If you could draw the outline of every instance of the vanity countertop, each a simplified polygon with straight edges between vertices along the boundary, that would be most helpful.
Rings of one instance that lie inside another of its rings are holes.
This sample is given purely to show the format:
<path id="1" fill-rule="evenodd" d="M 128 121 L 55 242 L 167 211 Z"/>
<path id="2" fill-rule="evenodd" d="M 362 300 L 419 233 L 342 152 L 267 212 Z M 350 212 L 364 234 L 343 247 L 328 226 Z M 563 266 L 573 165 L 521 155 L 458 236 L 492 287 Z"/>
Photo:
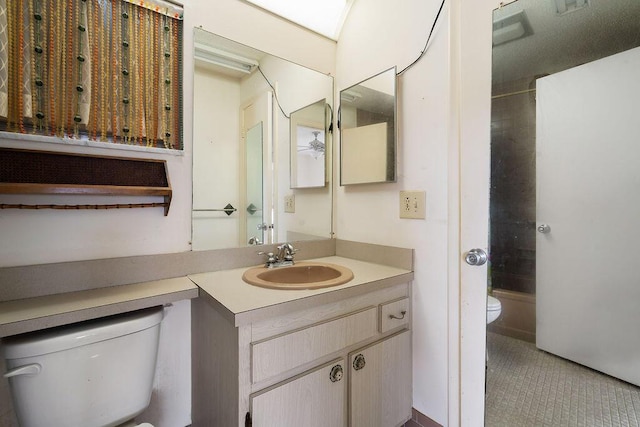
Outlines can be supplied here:
<path id="1" fill-rule="evenodd" d="M 308 290 L 276 290 L 250 285 L 242 280 L 242 275 L 249 267 L 190 275 L 188 276 L 201 290 L 201 296 L 209 296 L 212 302 L 228 320 L 239 326 L 274 316 L 323 304 L 334 302 L 385 287 L 410 282 L 413 278 L 413 272 L 409 270 L 337 256 L 303 260 L 314 262 L 323 262 L 345 266 L 353 271 L 354 279 L 345 284 L 327 288 Z"/>
<path id="2" fill-rule="evenodd" d="M 18 334 L 111 315 L 197 297 L 199 289 L 185 276 L 174 278 L 73 292 L 1 302 L 0 307 L 0 337 Z"/>
<path id="3" fill-rule="evenodd" d="M 237 249 L 230 258 L 228 249 L 220 252 L 157 255 L 8 268 L 0 276 L 0 285 L 12 285 L 4 289 L 4 297 L 12 297 L 0 302 L 0 337 L 14 335 L 198 297 L 207 298 L 229 321 L 238 326 L 297 310 L 335 302 L 379 289 L 413 281 L 412 251 L 407 249 L 333 240 L 311 244 L 299 243 L 307 254 L 317 254 L 322 257 L 304 260 L 344 265 L 353 271 L 354 279 L 344 285 L 314 290 L 275 290 L 249 285 L 242 280 L 242 273 L 250 267 L 228 268 L 232 264 L 238 265 L 255 256 L 255 248 Z M 48 288 L 57 291 L 50 295 L 32 295 L 43 283 L 47 283 Z M 164 275 L 171 278 L 143 279 L 153 275 Z M 329 251 L 346 256 L 321 256 Z M 93 284 L 95 288 L 83 289 L 85 284 Z M 361 261 L 353 258 L 363 258 L 369 261 Z M 190 275 L 188 271 L 201 271 Z M 127 281 L 137 279 L 134 283 Z"/>

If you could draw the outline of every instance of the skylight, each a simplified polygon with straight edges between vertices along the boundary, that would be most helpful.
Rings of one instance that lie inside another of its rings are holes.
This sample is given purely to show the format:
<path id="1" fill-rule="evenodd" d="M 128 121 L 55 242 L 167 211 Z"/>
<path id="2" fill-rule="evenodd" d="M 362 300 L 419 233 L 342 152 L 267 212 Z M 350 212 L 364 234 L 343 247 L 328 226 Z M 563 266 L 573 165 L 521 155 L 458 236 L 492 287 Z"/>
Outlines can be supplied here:
<path id="1" fill-rule="evenodd" d="M 245 0 L 284 18 L 325 36 L 337 41 L 344 20 L 354 0 L 298 0 L 294 1 L 288 0 Z"/>

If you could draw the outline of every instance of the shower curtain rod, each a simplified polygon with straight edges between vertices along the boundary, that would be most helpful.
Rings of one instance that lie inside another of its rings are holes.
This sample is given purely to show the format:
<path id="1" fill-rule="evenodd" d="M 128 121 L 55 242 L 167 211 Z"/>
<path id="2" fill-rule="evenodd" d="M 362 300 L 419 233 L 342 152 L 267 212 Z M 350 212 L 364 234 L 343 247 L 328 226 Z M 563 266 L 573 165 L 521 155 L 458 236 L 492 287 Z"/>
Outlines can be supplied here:
<path id="1" fill-rule="evenodd" d="M 536 91 L 535 87 L 534 89 L 530 89 L 512 92 L 503 94 L 497 95 L 492 96 L 491 99 L 496 99 L 517 95 L 524 94 Z"/>

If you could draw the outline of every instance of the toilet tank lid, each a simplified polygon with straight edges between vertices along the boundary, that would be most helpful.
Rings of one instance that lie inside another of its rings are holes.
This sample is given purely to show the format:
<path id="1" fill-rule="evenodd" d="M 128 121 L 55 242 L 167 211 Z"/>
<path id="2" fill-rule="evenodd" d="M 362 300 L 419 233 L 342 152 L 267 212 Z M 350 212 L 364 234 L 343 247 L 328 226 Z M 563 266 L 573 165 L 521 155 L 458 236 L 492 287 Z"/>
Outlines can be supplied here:
<path id="1" fill-rule="evenodd" d="M 3 346 L 5 359 L 15 359 L 42 355 L 52 353 L 111 339 L 148 329 L 160 323 L 163 317 L 163 306 L 154 307 L 62 326 L 24 334 L 3 339 Z"/>

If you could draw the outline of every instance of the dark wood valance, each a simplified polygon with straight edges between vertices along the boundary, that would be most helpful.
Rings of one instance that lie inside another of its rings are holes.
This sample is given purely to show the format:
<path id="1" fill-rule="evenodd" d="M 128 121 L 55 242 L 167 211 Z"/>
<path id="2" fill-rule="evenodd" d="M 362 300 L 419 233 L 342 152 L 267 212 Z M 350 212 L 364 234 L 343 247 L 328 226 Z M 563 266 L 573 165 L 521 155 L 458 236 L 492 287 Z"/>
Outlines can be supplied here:
<path id="1" fill-rule="evenodd" d="M 164 196 L 164 203 L 151 203 L 96 205 L 32 205 L 0 204 L 0 208 L 42 209 L 46 208 L 61 209 L 104 209 L 119 208 L 164 207 L 166 217 L 170 205 L 172 192 L 167 171 L 166 161 L 153 159 L 139 159 L 18 149 L 0 148 L 0 194 L 43 194 L 76 195 L 133 196 Z"/>

